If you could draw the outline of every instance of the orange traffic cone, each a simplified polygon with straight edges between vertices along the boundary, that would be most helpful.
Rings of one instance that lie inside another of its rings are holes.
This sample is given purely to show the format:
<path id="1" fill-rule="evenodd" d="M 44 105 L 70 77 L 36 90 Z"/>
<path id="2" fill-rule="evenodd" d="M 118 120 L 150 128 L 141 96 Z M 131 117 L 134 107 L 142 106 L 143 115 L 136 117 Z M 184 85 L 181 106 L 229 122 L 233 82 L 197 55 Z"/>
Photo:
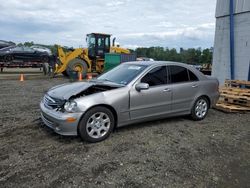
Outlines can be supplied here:
<path id="1" fill-rule="evenodd" d="M 87 75 L 87 80 L 88 80 L 92 79 L 92 75 L 93 74 L 89 73 Z"/>
<path id="2" fill-rule="evenodd" d="M 21 82 L 25 81 L 24 80 L 24 76 L 25 75 L 21 74 L 20 79 Z"/>
<path id="3" fill-rule="evenodd" d="M 79 81 L 82 81 L 82 73 L 79 72 Z"/>

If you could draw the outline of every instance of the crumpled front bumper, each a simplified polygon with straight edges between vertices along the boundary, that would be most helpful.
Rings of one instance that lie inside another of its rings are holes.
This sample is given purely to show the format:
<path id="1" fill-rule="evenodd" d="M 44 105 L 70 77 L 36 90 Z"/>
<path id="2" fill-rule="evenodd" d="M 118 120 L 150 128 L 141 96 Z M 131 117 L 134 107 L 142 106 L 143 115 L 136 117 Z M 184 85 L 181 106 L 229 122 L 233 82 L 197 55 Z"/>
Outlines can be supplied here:
<path id="1" fill-rule="evenodd" d="M 41 117 L 41 118 L 45 125 L 52 129 L 57 133 L 61 135 L 72 136 L 76 136 L 77 134 L 77 127 L 83 113 L 69 113 L 65 112 L 65 113 L 58 111 L 52 110 L 54 109 L 49 109 L 45 107 L 43 101 L 40 103 Z M 69 122 L 68 123 L 67 118 L 73 118 L 77 119 L 73 122 Z"/>

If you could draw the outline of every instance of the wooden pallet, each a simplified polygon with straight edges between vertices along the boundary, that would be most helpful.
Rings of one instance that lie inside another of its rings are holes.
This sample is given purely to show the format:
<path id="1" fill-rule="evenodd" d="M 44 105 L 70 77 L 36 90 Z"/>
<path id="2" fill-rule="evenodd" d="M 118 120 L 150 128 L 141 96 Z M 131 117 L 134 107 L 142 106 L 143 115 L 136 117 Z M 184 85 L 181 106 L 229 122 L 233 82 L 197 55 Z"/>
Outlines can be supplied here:
<path id="1" fill-rule="evenodd" d="M 219 102 L 222 102 L 232 104 L 240 105 L 246 107 L 250 107 L 250 101 L 243 99 L 232 98 L 227 96 L 227 97 L 220 96 Z"/>
<path id="2" fill-rule="evenodd" d="M 227 92 L 222 91 L 221 93 L 220 91 L 220 96 L 225 97 L 236 99 L 249 100 L 250 102 L 250 94 L 246 93 L 239 93 L 229 92 L 231 91 Z"/>
<path id="3" fill-rule="evenodd" d="M 241 112 L 250 111 L 250 108 L 246 107 L 243 107 L 239 105 L 228 104 L 226 103 L 220 103 L 220 102 L 216 104 L 215 108 L 221 111 L 226 112 L 232 113 L 232 112 L 236 113 L 234 112 Z"/>
<path id="4" fill-rule="evenodd" d="M 244 96 L 250 97 L 250 89 L 238 88 L 224 87 L 220 87 L 219 90 L 221 94 L 227 94 L 231 95 Z"/>
<path id="5" fill-rule="evenodd" d="M 235 112 L 250 111 L 250 82 L 248 81 L 234 80 L 226 80 L 225 82 L 225 86 L 219 88 L 220 93 L 220 97 L 218 102 L 216 105 L 216 109 L 221 110 L 225 112 Z"/>
<path id="6" fill-rule="evenodd" d="M 225 80 L 225 86 L 228 87 L 244 88 L 246 88 L 250 89 L 250 81 L 238 80 Z"/>

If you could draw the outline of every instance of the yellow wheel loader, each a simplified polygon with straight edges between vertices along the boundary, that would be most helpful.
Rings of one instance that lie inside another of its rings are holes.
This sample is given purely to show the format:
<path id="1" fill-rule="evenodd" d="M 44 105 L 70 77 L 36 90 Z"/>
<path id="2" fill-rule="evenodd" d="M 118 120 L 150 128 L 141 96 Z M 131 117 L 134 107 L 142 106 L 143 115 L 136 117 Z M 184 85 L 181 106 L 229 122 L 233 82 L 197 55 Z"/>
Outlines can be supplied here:
<path id="1" fill-rule="evenodd" d="M 72 51 L 68 52 L 64 52 L 63 48 L 59 46 L 58 49 L 58 58 L 59 62 L 57 62 L 55 68 L 54 73 L 56 74 L 61 73 L 65 75 L 70 75 L 71 70 L 72 71 L 76 71 L 82 74 L 84 78 L 88 72 L 93 72 L 102 73 L 104 69 L 104 59 L 105 53 L 123 53 L 128 54 L 131 52 L 127 49 L 121 48 L 119 46 L 115 46 L 115 38 L 114 38 L 111 46 L 111 40 L 110 42 L 111 35 L 109 34 L 95 33 L 90 33 L 92 34 L 87 34 L 86 40 L 87 44 L 87 48 L 79 48 L 75 49 Z"/>

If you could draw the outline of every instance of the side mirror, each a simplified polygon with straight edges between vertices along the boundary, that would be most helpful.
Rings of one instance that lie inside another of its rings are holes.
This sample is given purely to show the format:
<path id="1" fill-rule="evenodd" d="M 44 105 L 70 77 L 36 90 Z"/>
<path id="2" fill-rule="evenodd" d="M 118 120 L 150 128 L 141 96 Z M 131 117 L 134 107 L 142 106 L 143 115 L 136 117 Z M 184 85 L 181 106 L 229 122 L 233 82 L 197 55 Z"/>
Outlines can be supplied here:
<path id="1" fill-rule="evenodd" d="M 139 84 L 136 84 L 135 88 L 139 93 L 141 90 L 145 90 L 149 89 L 149 84 L 147 83 L 138 83 Z"/>

